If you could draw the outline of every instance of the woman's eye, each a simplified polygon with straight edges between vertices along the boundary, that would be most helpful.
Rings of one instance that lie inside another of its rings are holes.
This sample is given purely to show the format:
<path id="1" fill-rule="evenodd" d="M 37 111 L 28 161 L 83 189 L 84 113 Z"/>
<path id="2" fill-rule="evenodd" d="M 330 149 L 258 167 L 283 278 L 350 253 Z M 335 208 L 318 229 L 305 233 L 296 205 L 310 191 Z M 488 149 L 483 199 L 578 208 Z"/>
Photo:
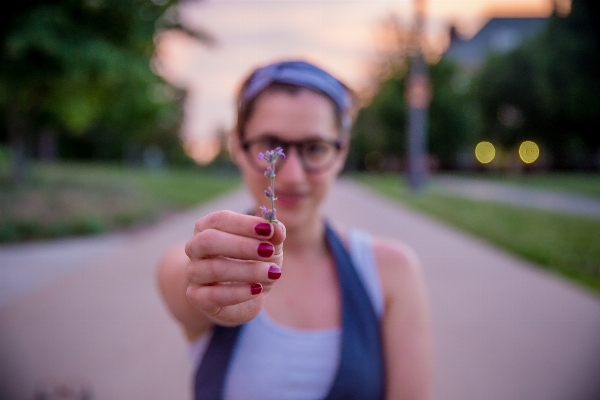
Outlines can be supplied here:
<path id="1" fill-rule="evenodd" d="M 316 156 L 317 156 L 326 152 L 327 150 L 327 145 L 323 143 L 317 142 L 313 142 L 315 143 L 310 143 L 305 146 L 305 151 L 307 155 Z"/>

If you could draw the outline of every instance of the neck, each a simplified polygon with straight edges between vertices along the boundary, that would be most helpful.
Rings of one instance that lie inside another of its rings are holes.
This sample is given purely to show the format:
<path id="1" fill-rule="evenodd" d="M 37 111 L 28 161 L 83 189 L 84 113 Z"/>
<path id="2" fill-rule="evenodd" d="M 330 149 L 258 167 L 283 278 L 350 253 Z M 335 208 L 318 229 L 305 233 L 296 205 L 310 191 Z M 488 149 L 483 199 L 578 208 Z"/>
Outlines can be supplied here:
<path id="1" fill-rule="evenodd" d="M 300 226 L 287 228 L 286 231 L 286 239 L 284 243 L 284 251 L 289 254 L 297 254 L 320 253 L 326 251 L 326 243 L 324 239 L 325 231 L 325 227 L 323 219 L 319 216 L 311 221 Z"/>

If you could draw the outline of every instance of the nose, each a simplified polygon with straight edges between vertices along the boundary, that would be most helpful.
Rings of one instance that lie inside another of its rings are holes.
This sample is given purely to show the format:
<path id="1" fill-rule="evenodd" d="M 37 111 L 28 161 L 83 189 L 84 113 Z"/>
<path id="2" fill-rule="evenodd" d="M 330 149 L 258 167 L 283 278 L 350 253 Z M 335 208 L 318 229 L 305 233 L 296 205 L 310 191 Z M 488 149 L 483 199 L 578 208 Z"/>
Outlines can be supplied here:
<path id="1" fill-rule="evenodd" d="M 297 148 L 294 146 L 289 146 L 286 153 L 286 158 L 280 161 L 284 161 L 282 165 L 278 169 L 276 173 L 279 179 L 280 174 L 284 175 L 285 179 L 297 179 L 302 177 L 304 173 L 304 169 L 302 161 Z"/>

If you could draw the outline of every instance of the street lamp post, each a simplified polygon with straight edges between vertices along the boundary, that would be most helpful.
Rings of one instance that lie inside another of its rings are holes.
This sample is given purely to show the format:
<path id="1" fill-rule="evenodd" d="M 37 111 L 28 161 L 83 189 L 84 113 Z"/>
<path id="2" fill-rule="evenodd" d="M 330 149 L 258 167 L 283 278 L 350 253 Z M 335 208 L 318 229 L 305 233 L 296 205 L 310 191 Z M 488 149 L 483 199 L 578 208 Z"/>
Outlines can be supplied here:
<path id="1" fill-rule="evenodd" d="M 426 157 L 427 151 L 427 130 L 428 110 L 431 94 L 427 66 L 424 60 L 421 46 L 423 35 L 423 26 L 425 14 L 425 0 L 415 0 L 415 15 L 412 36 L 411 54 L 407 82 L 406 92 L 408 107 L 408 124 L 407 128 L 408 146 L 408 179 L 410 188 L 414 192 L 421 190 L 424 184 L 427 173 Z"/>

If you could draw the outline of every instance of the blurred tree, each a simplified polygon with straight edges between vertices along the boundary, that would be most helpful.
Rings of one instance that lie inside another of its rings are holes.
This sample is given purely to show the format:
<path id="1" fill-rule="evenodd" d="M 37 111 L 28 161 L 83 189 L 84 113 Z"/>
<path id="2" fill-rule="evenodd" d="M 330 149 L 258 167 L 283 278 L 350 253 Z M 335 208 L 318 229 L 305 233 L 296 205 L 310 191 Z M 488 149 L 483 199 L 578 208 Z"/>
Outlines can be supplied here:
<path id="1" fill-rule="evenodd" d="M 528 139 L 537 140 L 551 156 L 553 167 L 560 168 L 598 168 L 600 153 L 600 136 L 594 133 L 600 118 L 600 65 L 598 57 L 598 19 L 592 0 L 573 0 L 570 14 L 565 17 L 552 15 L 546 31 L 506 55 L 496 55 L 488 59 L 477 79 L 477 97 L 481 104 L 485 136 L 505 146 L 514 146 L 520 141 Z"/>
<path id="2" fill-rule="evenodd" d="M 93 146 L 92 155 L 116 158 L 122 155 L 125 148 L 151 144 L 163 145 L 176 141 L 179 121 L 181 92 L 171 87 L 152 71 L 150 61 L 153 54 L 155 33 L 163 29 L 179 29 L 206 43 L 213 40 L 207 33 L 182 27 L 177 15 L 174 0 L 23 0 L 11 5 L 12 11 L 0 15 L 0 107 L 4 112 L 4 135 L 11 149 L 12 177 L 18 181 L 24 178 L 24 158 L 32 154 L 41 137 L 79 137 L 80 142 Z"/>
<path id="3" fill-rule="evenodd" d="M 407 108 L 405 94 L 407 65 L 400 65 L 396 72 L 381 82 L 375 94 L 367 106 L 360 109 L 353 130 L 351 157 L 357 169 L 395 169 L 402 168 L 407 148 L 406 128 Z M 432 97 L 429 109 L 428 138 L 428 152 L 441 169 L 458 168 L 459 156 L 467 145 L 473 144 L 480 128 L 478 113 L 470 88 L 470 78 L 462 73 L 460 69 L 450 61 L 442 59 L 429 67 L 430 80 L 432 88 Z"/>
<path id="4" fill-rule="evenodd" d="M 406 26 L 396 14 L 390 14 L 378 24 L 376 45 L 379 56 L 371 66 L 372 83 L 363 96 L 363 106 L 359 109 L 352 133 L 353 137 L 347 168 L 360 170 L 369 169 L 393 168 L 390 163 L 397 164 L 399 156 L 403 153 L 406 146 L 405 140 L 406 110 L 404 95 L 405 76 L 407 72 L 407 58 L 410 33 Z"/>
<path id="5" fill-rule="evenodd" d="M 359 170 L 370 170 L 389 169 L 394 167 L 387 164 L 398 160 L 405 151 L 406 145 L 405 135 L 406 117 L 406 106 L 404 97 L 405 73 L 397 73 L 389 77 L 379 85 L 378 89 L 368 105 L 359 110 L 353 129 L 349 160 L 353 161 L 355 168 Z"/>
<path id="6" fill-rule="evenodd" d="M 428 149 L 430 154 L 436 159 L 441 169 L 454 169 L 462 167 L 461 162 L 461 157 L 464 152 L 473 148 L 481 130 L 480 111 L 476 103 L 471 86 L 471 78 L 463 72 L 461 68 L 452 61 L 443 58 L 431 66 L 429 70 L 433 93 L 429 109 Z"/>
<path id="7" fill-rule="evenodd" d="M 406 126 L 407 122 L 407 107 L 405 95 L 406 79 L 408 71 L 408 58 L 409 32 L 396 16 L 391 15 L 381 23 L 380 58 L 374 68 L 373 76 L 376 76 L 375 90 L 365 106 L 360 109 L 352 132 L 353 138 L 348 167 L 361 170 L 368 169 L 403 169 L 407 148 Z M 428 66 L 432 91 L 432 98 L 429 106 L 427 142 L 428 153 L 440 168 L 458 168 L 461 152 L 475 141 L 481 126 L 478 109 L 474 100 L 470 76 L 450 60 L 442 59 Z M 426 49 L 429 58 L 435 58 L 434 54 Z"/>

